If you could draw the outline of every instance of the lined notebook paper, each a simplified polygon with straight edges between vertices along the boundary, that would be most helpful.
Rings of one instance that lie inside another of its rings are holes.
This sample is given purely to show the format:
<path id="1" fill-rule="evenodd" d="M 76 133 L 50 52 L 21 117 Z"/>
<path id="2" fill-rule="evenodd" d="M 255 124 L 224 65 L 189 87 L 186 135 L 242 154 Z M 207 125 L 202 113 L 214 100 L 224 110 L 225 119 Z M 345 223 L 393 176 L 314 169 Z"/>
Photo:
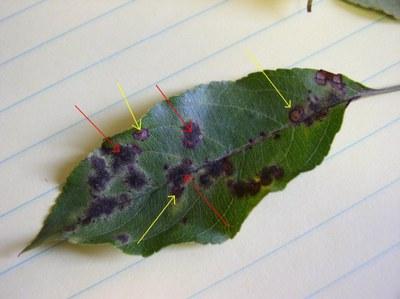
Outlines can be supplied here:
<path id="1" fill-rule="evenodd" d="M 315 1 L 312 15 L 305 12 L 305 0 L 132 0 L 60 1 L 5 0 L 0 3 L 0 214 L 0 298 L 340 298 L 400 298 L 400 105 L 398 93 L 365 99 L 349 106 L 340 132 L 335 139 L 328 157 L 314 170 L 298 176 L 281 192 L 268 195 L 253 211 L 235 238 L 220 245 L 192 245 L 167 247 L 149 258 L 125 255 L 108 246 L 85 247 L 65 244 L 47 245 L 17 257 L 18 253 L 37 232 L 67 175 L 86 154 L 100 144 L 101 138 L 76 111 L 73 105 L 78 104 L 110 136 L 130 126 L 130 116 L 116 87 L 116 80 L 123 85 L 132 106 L 140 114 L 162 99 L 154 87 L 157 82 L 167 94 L 174 95 L 198 84 L 216 80 L 234 80 L 256 70 L 243 51 L 251 48 L 265 68 L 302 67 L 320 68 L 343 73 L 372 87 L 382 87 L 400 82 L 400 25 L 391 18 L 334 0 Z"/>

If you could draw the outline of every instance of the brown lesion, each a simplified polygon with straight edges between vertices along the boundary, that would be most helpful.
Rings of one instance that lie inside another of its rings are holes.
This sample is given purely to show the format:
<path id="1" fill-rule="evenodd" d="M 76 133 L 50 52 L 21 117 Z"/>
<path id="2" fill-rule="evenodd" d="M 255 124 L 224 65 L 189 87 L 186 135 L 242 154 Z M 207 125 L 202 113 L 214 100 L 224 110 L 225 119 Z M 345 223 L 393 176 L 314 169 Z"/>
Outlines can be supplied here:
<path id="1" fill-rule="evenodd" d="M 272 184 L 274 180 L 281 180 L 284 176 L 284 169 L 277 165 L 269 165 L 271 166 L 266 166 L 254 177 L 247 180 L 236 180 L 238 181 L 228 180 L 227 182 L 227 186 L 230 191 L 234 196 L 238 198 L 242 198 L 248 196 L 253 196 L 259 193 L 262 187 L 268 186 Z"/>

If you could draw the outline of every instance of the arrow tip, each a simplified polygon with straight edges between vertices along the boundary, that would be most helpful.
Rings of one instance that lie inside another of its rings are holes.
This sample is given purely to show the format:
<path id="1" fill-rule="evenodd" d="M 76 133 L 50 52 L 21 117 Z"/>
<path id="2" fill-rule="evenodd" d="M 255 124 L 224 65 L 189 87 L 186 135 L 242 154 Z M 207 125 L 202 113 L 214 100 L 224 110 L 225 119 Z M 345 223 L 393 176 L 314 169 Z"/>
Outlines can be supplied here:
<path id="1" fill-rule="evenodd" d="M 168 197 L 171 201 L 172 199 L 173 204 L 176 205 L 176 196 L 174 195 L 169 195 Z"/>
<path id="2" fill-rule="evenodd" d="M 135 123 L 137 124 L 132 124 L 132 127 L 137 130 L 140 131 L 141 131 L 142 123 L 140 118 L 138 122 Z"/>
<path id="3" fill-rule="evenodd" d="M 290 99 L 287 103 L 286 101 L 286 105 L 284 106 L 286 109 L 290 109 L 292 106 L 292 102 Z"/>

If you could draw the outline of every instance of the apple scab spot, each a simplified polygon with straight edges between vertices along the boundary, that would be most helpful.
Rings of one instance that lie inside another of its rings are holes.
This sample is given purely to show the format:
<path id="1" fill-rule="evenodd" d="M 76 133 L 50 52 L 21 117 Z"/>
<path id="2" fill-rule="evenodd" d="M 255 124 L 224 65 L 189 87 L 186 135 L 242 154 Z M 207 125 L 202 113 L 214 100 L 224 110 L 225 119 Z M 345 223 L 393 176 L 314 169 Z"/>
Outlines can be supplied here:
<path id="1" fill-rule="evenodd" d="M 127 144 L 129 145 L 125 145 L 121 146 L 120 152 L 118 155 L 114 155 L 113 166 L 113 170 L 117 170 L 124 166 L 135 162 L 136 157 L 142 153 L 142 151 L 139 146 L 132 144 Z"/>
<path id="2" fill-rule="evenodd" d="M 184 147 L 189 149 L 193 149 L 199 145 L 201 143 L 203 136 L 202 136 L 200 128 L 198 124 L 192 121 L 191 120 L 191 125 L 189 131 L 185 126 L 183 129 L 184 135 L 182 141 L 182 143 Z"/>
<path id="3" fill-rule="evenodd" d="M 94 174 L 90 175 L 88 179 L 88 183 L 91 188 L 91 190 L 96 192 L 104 190 L 111 177 L 109 173 L 106 168 L 106 163 L 104 159 L 95 155 L 90 158 L 90 163 L 92 167 L 94 170 Z"/>
<path id="4" fill-rule="evenodd" d="M 133 134 L 133 138 L 136 140 L 143 141 L 147 140 L 150 136 L 150 133 L 148 129 L 146 128 L 144 128 L 139 131 L 134 131 Z"/>
<path id="5" fill-rule="evenodd" d="M 290 121 L 297 124 L 298 123 L 302 122 L 304 119 L 305 114 L 304 109 L 302 106 L 296 106 L 290 110 L 289 113 L 289 117 Z"/>
<path id="6" fill-rule="evenodd" d="M 142 189 L 143 187 L 147 182 L 147 180 L 145 174 L 141 171 L 137 169 L 133 166 L 132 165 L 128 167 L 128 175 L 126 179 L 126 181 L 130 187 L 131 187 L 138 190 Z"/>
<path id="7" fill-rule="evenodd" d="M 103 198 L 96 198 L 90 202 L 90 204 L 87 210 L 83 219 L 81 219 L 80 223 L 84 225 L 89 224 L 91 223 L 93 219 L 97 218 L 104 215 L 110 215 L 117 206 L 118 204 L 117 200 L 114 199 L 116 198 L 109 197 L 105 197 Z"/>
<path id="8" fill-rule="evenodd" d="M 228 187 L 230 190 L 236 197 L 241 198 L 250 195 L 254 196 L 255 195 L 261 190 L 261 185 L 260 181 L 256 181 L 255 179 L 251 179 L 247 181 L 241 180 L 235 182 L 231 181 L 228 181 Z"/>
<path id="9" fill-rule="evenodd" d="M 271 184 L 273 180 L 273 179 L 278 180 L 282 179 L 284 175 L 284 169 L 276 165 L 271 165 L 273 166 L 267 166 L 262 169 L 260 175 L 260 181 L 263 186 L 267 186 Z"/>
<path id="10" fill-rule="evenodd" d="M 333 74 L 332 74 L 328 72 L 323 70 L 320 70 L 316 72 L 315 78 L 315 82 L 319 85 L 326 85 L 326 82 L 331 78 Z"/>
<path id="11" fill-rule="evenodd" d="M 169 187 L 170 193 L 170 195 L 174 195 L 178 198 L 181 196 L 185 188 L 186 183 L 184 179 L 186 177 L 191 176 L 192 173 L 194 169 L 193 168 L 192 161 L 189 159 L 184 159 L 182 162 L 174 167 L 169 168 L 167 172 L 167 179 Z"/>
<path id="12" fill-rule="evenodd" d="M 120 245 L 125 245 L 129 243 L 131 239 L 131 238 L 130 234 L 126 233 L 121 233 L 116 236 L 116 239 Z"/>

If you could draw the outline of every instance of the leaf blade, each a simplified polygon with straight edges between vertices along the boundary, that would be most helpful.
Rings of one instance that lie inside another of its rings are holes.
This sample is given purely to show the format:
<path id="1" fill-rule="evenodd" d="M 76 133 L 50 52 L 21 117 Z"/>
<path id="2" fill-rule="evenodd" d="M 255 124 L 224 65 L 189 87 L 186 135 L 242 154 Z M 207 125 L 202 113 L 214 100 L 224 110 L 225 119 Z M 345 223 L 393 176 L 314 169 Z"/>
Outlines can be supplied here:
<path id="1" fill-rule="evenodd" d="M 138 137 L 136 131 L 129 130 L 112 137 L 113 142 L 123 145 L 120 156 L 112 154 L 105 143 L 80 164 L 71 175 L 37 238 L 25 249 L 31 249 L 48 238 L 63 239 L 76 243 L 110 243 L 127 253 L 147 256 L 170 244 L 194 241 L 200 243 L 218 243 L 235 236 L 248 214 L 266 194 L 283 189 L 289 181 L 302 172 L 312 169 L 322 162 L 335 135 L 339 130 L 347 103 L 369 89 L 343 76 L 310 69 L 265 71 L 293 101 L 293 108 L 288 112 L 282 105 L 275 90 L 265 81 L 262 72 L 252 74 L 235 82 L 227 81 L 201 85 L 177 97 L 172 97 L 171 101 L 178 111 L 193 122 L 192 132 L 182 132 L 181 123 L 164 101 L 158 104 L 142 118 L 142 126 L 148 132 Z M 191 174 L 220 214 L 229 220 L 231 225 L 227 228 L 199 198 L 192 186 L 183 182 L 182 176 Z M 140 244 L 136 242 L 163 207 L 167 198 L 171 194 L 177 195 L 177 204 L 167 210 Z"/>

